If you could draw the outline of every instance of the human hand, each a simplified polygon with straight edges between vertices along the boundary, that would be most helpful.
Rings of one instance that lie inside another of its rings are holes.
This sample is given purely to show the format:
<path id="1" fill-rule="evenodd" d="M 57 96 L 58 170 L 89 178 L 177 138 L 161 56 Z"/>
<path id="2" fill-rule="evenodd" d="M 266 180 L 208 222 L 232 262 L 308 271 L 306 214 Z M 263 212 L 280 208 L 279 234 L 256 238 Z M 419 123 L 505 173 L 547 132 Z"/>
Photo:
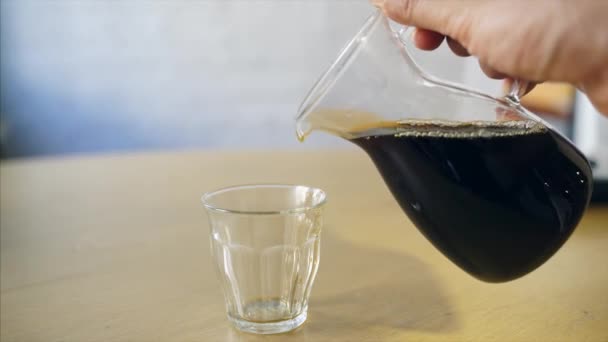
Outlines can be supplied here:
<path id="1" fill-rule="evenodd" d="M 567 82 L 575 85 L 585 93 L 600 112 L 608 115 L 608 19 L 608 1 L 600 0 L 511 0 L 507 1 L 487 0 L 371 0 L 374 4 L 382 9 L 388 17 L 403 24 L 417 27 L 414 37 L 415 46 L 425 50 L 433 50 L 440 46 L 445 37 L 452 51 L 459 56 L 476 55 L 482 69 L 489 77 L 500 79 L 509 77 L 531 81 L 532 84 L 545 81 Z"/>

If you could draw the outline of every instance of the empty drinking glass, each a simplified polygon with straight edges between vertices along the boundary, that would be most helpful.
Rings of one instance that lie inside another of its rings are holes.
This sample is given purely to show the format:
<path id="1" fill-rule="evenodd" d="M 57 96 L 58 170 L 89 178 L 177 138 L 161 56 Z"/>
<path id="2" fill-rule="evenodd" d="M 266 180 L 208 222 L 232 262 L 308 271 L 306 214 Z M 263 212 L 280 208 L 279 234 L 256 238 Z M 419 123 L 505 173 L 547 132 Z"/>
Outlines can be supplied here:
<path id="1" fill-rule="evenodd" d="M 326 195 L 322 190 L 299 185 L 246 185 L 222 189 L 203 195 L 202 200 L 207 211 L 210 224 L 210 236 L 212 256 L 224 295 L 228 319 L 240 330 L 254 333 L 269 334 L 290 331 L 303 324 L 307 316 L 308 300 L 318 267 L 320 251 L 320 233 L 322 225 L 322 213 Z"/>

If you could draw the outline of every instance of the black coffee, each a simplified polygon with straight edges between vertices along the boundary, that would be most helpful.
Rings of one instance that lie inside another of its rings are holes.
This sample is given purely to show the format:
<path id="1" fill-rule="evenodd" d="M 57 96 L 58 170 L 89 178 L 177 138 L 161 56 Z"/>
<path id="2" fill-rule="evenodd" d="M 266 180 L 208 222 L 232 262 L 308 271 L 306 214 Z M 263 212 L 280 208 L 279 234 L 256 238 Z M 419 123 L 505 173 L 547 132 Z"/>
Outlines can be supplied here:
<path id="1" fill-rule="evenodd" d="M 542 125 L 531 121 L 519 121 L 459 124 L 440 122 L 410 121 L 364 131 L 351 140 L 366 151 L 374 162 L 400 206 L 425 236 L 452 261 L 478 279 L 489 282 L 501 282 L 515 279 L 537 268 L 556 252 L 572 233 L 590 199 L 592 175 L 588 162 L 576 149 L 561 136 Z"/>

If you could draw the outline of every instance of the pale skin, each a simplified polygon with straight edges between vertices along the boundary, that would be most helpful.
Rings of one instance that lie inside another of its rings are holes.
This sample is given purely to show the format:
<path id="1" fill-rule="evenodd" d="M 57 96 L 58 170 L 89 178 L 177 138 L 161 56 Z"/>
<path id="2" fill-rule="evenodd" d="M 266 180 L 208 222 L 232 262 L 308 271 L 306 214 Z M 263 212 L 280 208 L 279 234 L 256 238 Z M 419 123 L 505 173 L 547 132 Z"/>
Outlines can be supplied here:
<path id="1" fill-rule="evenodd" d="M 550 81 L 571 83 L 587 94 L 598 111 L 608 116 L 608 1 L 604 0 L 392 0 L 371 0 L 390 18 L 403 24 L 417 27 L 413 37 L 416 47 L 425 50 L 435 50 L 445 40 L 455 54 L 461 56 L 473 55 L 478 58 L 482 70 L 490 77 L 498 79 L 517 78 L 531 82 L 530 91 L 535 83 Z"/>

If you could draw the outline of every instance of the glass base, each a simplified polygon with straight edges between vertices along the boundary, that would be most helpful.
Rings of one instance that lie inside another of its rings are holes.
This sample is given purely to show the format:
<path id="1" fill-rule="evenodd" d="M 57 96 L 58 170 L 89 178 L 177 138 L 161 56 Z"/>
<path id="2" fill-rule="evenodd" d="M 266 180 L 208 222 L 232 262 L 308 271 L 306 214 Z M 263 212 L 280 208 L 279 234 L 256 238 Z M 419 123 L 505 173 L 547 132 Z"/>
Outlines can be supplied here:
<path id="1" fill-rule="evenodd" d="M 291 319 L 282 321 L 265 323 L 253 322 L 229 316 L 228 319 L 236 328 L 244 332 L 259 334 L 275 334 L 287 332 L 295 329 L 302 325 L 307 320 L 307 310 L 303 310 L 299 315 Z"/>

